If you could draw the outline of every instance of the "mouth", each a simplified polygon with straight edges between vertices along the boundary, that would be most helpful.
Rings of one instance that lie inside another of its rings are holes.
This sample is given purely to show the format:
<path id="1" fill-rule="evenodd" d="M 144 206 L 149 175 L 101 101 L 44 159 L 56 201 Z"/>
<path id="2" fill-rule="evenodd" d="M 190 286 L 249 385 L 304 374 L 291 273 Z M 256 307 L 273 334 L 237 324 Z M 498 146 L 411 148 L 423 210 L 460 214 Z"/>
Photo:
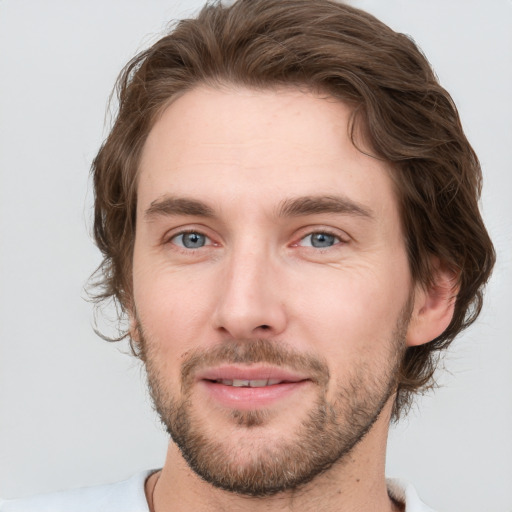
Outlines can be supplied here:
<path id="1" fill-rule="evenodd" d="M 270 406 L 274 403 L 279 402 L 291 397 L 297 392 L 313 382 L 307 375 L 272 367 L 252 366 L 223 366 L 202 371 L 197 376 L 197 381 L 200 386 L 207 394 L 207 398 L 224 407 L 242 410 L 252 410 Z"/>
<path id="2" fill-rule="evenodd" d="M 196 376 L 197 380 L 203 380 L 235 387 L 264 387 L 276 385 L 284 383 L 295 383 L 306 380 L 310 380 L 309 376 L 303 373 L 278 367 L 266 366 L 256 364 L 254 365 L 226 365 L 205 369 Z"/>
<path id="3" fill-rule="evenodd" d="M 289 383 L 290 381 L 275 379 L 254 379 L 250 380 L 246 379 L 218 379 L 212 382 L 218 383 L 226 386 L 239 387 L 243 387 L 258 388 L 277 385 L 285 383 Z"/>

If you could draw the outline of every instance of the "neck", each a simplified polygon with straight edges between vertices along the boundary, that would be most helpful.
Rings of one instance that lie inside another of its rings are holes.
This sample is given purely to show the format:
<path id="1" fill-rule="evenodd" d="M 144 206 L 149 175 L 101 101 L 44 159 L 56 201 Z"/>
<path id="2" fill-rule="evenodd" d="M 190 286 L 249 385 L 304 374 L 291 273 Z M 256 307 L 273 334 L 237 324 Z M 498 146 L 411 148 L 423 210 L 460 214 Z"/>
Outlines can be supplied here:
<path id="1" fill-rule="evenodd" d="M 270 497 L 258 498 L 243 496 L 216 488 L 203 480 L 190 469 L 175 444 L 170 443 L 165 464 L 161 472 L 152 476 L 145 485 L 151 512 L 183 512 L 193 510 L 199 510 L 207 512 L 218 512 L 227 510 L 245 512 L 302 512 L 314 510 L 325 512 L 361 511 L 370 512 L 393 512 L 402 510 L 401 505 L 394 502 L 388 496 L 385 479 L 385 458 L 390 408 L 386 407 L 367 435 L 343 459 L 299 489 L 282 492 Z"/>

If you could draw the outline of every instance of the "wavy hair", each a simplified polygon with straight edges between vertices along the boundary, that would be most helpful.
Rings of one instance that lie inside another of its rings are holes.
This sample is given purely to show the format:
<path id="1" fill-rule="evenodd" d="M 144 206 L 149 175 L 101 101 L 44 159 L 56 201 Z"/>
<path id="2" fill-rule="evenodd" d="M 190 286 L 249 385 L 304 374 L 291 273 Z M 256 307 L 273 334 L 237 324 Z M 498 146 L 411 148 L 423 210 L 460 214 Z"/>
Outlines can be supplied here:
<path id="1" fill-rule="evenodd" d="M 94 237 L 104 259 L 91 281 L 96 301 L 113 299 L 124 313 L 130 310 L 132 298 L 131 270 L 134 239 L 138 164 L 145 141 L 157 117 L 172 100 L 200 84 L 216 86 L 227 84 L 262 89 L 292 85 L 329 95 L 353 107 L 352 131 L 361 129 L 373 155 L 392 164 L 392 175 L 399 204 L 410 268 L 414 280 L 427 287 L 433 284 L 435 270 L 431 263 L 434 256 L 457 277 L 458 290 L 452 322 L 441 335 L 427 344 L 408 348 L 401 365 L 394 418 L 410 404 L 413 393 L 432 387 L 438 353 L 447 347 L 455 336 L 475 320 L 482 307 L 482 290 L 490 275 L 495 259 L 495 253 L 478 208 L 482 176 L 478 159 L 463 131 L 455 104 L 446 90 L 441 87 L 426 58 L 410 38 L 393 30 L 366 12 L 331 0 L 239 0 L 229 7 L 219 2 L 208 3 L 195 18 L 182 20 L 164 37 L 130 61 L 119 76 L 116 87 L 119 104 L 118 115 L 92 166 L 95 196 Z"/>

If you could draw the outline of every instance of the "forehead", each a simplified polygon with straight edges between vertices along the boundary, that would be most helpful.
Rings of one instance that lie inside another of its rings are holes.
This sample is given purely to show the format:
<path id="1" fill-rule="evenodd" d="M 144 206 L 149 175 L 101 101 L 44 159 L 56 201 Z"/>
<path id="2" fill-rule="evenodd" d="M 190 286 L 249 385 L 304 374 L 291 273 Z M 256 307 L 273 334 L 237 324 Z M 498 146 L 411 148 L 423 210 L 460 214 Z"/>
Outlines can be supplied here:
<path id="1" fill-rule="evenodd" d="M 150 132 L 143 151 L 139 172 L 138 202 L 141 209 L 164 195 L 191 196 L 223 209 L 227 202 L 244 199 L 251 202 L 258 208 L 271 207 L 272 202 L 285 200 L 289 197 L 312 195 L 343 195 L 366 203 L 377 210 L 394 208 L 395 199 L 388 164 L 367 155 L 355 147 L 349 135 L 349 128 L 352 111 L 349 106 L 328 96 L 320 96 L 290 88 L 275 90 L 254 90 L 242 88 L 220 89 L 199 87 L 178 98 L 167 107 Z"/>

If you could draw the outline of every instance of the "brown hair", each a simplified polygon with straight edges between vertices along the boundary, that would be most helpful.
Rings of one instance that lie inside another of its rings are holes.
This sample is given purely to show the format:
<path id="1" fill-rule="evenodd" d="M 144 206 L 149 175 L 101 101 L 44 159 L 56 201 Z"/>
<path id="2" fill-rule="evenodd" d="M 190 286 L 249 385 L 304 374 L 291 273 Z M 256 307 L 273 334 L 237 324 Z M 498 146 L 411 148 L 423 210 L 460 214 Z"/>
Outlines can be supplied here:
<path id="1" fill-rule="evenodd" d="M 113 127 L 93 163 L 95 195 L 94 235 L 104 259 L 92 284 L 97 287 L 96 300 L 114 299 L 124 312 L 129 311 L 132 298 L 131 272 L 135 225 L 137 168 L 143 146 L 156 118 L 170 100 L 199 84 L 231 84 L 260 89 L 291 85 L 330 95 L 354 106 L 353 128 L 361 127 L 374 156 L 393 163 L 393 176 L 400 206 L 411 271 L 414 279 L 428 287 L 433 281 L 432 255 L 436 257 L 457 276 L 459 289 L 453 319 L 444 333 L 426 345 L 407 348 L 403 362 L 394 413 L 396 419 L 401 409 L 410 403 L 412 393 L 432 386 L 438 351 L 447 347 L 456 335 L 475 320 L 482 306 L 482 289 L 492 270 L 496 255 L 477 208 L 481 187 L 481 172 L 478 160 L 463 132 L 456 108 L 449 94 L 439 84 L 428 62 L 410 38 L 393 30 L 363 11 L 329 0 L 239 0 L 228 8 L 217 2 L 206 5 L 195 19 L 183 20 L 167 35 L 129 62 L 118 79 L 119 112 Z"/>

